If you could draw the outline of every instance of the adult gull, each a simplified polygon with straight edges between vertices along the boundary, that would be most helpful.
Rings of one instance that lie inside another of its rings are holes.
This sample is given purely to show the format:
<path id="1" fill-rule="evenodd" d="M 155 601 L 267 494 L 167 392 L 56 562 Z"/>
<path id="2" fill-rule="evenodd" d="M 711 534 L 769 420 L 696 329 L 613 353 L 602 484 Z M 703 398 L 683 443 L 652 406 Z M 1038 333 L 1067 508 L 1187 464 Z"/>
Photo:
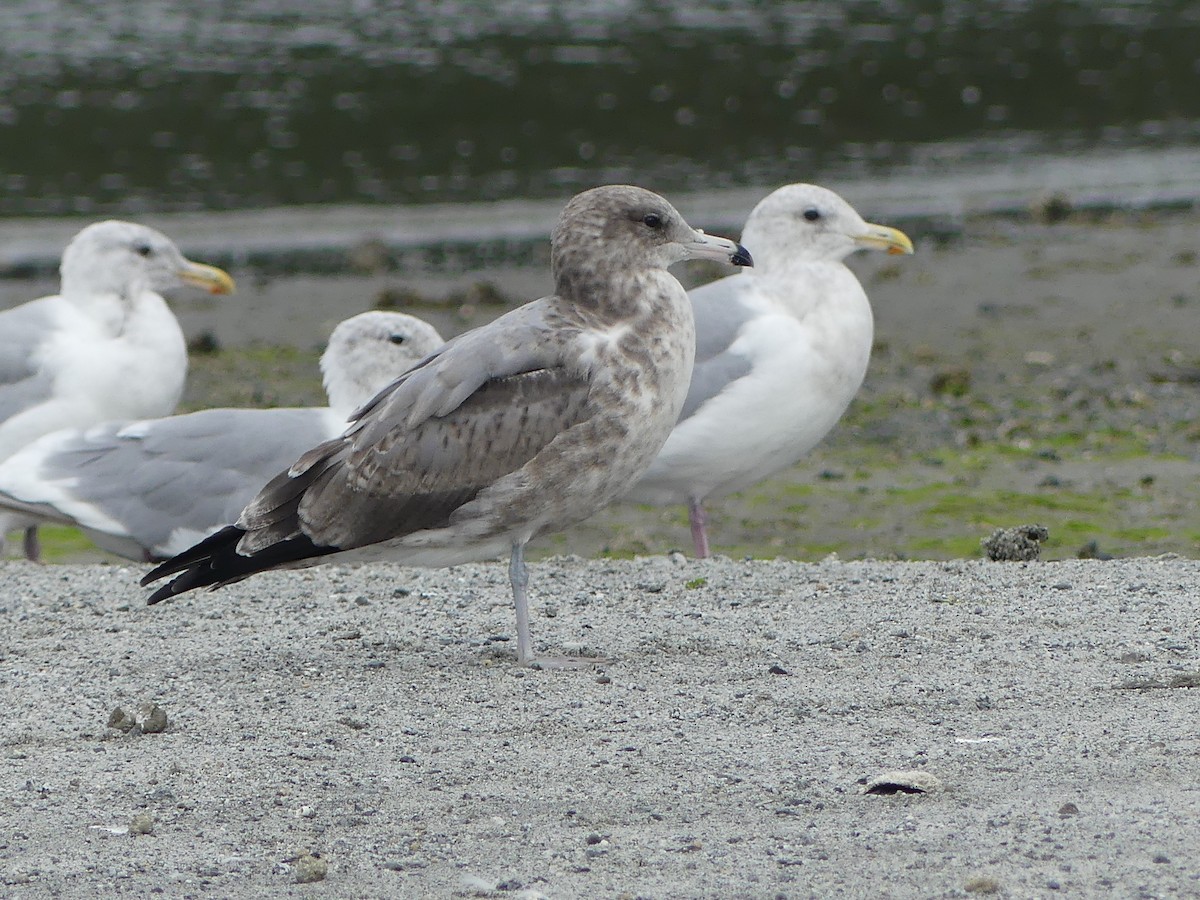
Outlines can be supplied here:
<path id="1" fill-rule="evenodd" d="M 170 415 L 182 394 L 187 367 L 186 346 L 181 328 L 159 292 L 190 284 L 218 294 L 232 293 L 235 283 L 225 271 L 188 260 L 166 236 L 146 226 L 122 221 L 104 221 L 87 226 L 72 239 L 62 255 L 60 292 L 0 313 L 0 461 L 40 436 L 65 427 L 82 427 L 115 418 L 131 419 Z M 0 544 L 6 532 L 28 525 L 19 519 L 0 516 Z M 26 530 L 26 556 L 37 557 L 36 531 Z"/>
<path id="2" fill-rule="evenodd" d="M 142 583 L 177 575 L 150 596 L 150 604 L 197 587 L 226 585 L 268 568 L 313 564 L 321 560 L 390 558 L 407 564 L 439 566 L 509 553 L 509 574 L 517 620 L 517 657 L 520 664 L 571 664 L 535 656 L 530 635 L 524 546 L 537 535 L 578 522 L 620 494 L 650 464 L 670 432 L 686 397 L 695 341 L 691 307 L 684 290 L 666 268 L 686 258 L 710 258 L 749 266 L 749 256 L 737 243 L 693 230 L 666 200 L 644 189 L 622 185 L 593 188 L 574 197 L 563 210 L 552 235 L 551 262 L 555 293 L 506 313 L 487 325 L 460 335 L 387 387 L 355 415 L 345 435 L 314 448 L 265 486 L 236 522 L 147 574 Z"/>
<path id="3" fill-rule="evenodd" d="M 161 561 L 173 556 L 223 525 L 233 522 L 266 481 L 312 446 L 342 434 L 352 413 L 388 383 L 444 343 L 435 329 L 423 320 L 400 313 L 372 311 L 352 317 L 335 327 L 320 363 L 329 403 L 328 408 L 212 409 L 159 419 L 109 422 L 83 429 L 66 429 L 41 437 L 0 463 L 0 512 L 19 512 L 35 520 L 76 526 L 107 551 L 139 561 Z"/>
<path id="4" fill-rule="evenodd" d="M 755 269 L 691 290 L 697 333 L 697 353 L 689 391 L 679 421 L 656 459 L 625 498 L 651 504 L 687 504 L 696 557 L 709 556 L 705 501 L 744 489 L 789 466 L 811 450 L 835 425 L 860 387 L 866 373 L 873 339 L 873 316 L 866 292 L 842 259 L 859 248 L 881 249 L 894 254 L 912 254 L 911 239 L 896 229 L 867 222 L 839 195 L 815 185 L 793 184 L 777 189 L 752 209 L 741 239 L 754 254 Z"/>

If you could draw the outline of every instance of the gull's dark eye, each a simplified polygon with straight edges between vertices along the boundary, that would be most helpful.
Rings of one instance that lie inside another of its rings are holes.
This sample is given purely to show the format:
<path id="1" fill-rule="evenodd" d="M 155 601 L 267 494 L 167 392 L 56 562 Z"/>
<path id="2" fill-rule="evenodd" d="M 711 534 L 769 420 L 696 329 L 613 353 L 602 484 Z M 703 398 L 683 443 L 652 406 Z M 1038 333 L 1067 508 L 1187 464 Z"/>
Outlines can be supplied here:
<path id="1" fill-rule="evenodd" d="M 661 228 L 663 223 L 661 218 L 658 214 L 650 213 L 645 215 L 642 220 L 645 225 L 652 229 L 657 229 Z"/>
<path id="2" fill-rule="evenodd" d="M 803 218 L 810 222 L 815 222 L 821 218 L 821 214 L 819 210 L 815 208 L 809 208 L 803 211 Z"/>
<path id="3" fill-rule="evenodd" d="M 406 335 L 395 333 L 397 334 L 391 334 L 388 339 L 392 343 L 398 345 L 405 343 L 406 339 Z"/>
<path id="4" fill-rule="evenodd" d="M 149 257 L 153 252 L 152 247 L 148 244 L 139 244 L 134 247 L 134 252 L 143 257 Z"/>

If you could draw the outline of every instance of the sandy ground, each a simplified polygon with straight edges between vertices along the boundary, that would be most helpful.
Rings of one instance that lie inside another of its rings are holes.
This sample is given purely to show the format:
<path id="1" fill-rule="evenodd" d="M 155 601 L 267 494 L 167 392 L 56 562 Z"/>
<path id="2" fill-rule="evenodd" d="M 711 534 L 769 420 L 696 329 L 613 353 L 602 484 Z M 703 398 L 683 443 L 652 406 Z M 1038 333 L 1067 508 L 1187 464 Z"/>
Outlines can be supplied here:
<path id="1" fill-rule="evenodd" d="M 0 749 L 4 828 L 0 829 L 0 896 L 427 897 L 445 896 L 706 897 L 1200 896 L 1200 731 L 1200 563 L 1178 558 L 1046 563 L 686 561 L 676 555 L 625 561 L 550 560 L 533 569 L 534 640 L 550 650 L 604 653 L 612 662 L 585 671 L 528 671 L 514 666 L 508 586 L 500 563 L 427 571 L 377 566 L 269 574 L 221 591 L 147 609 L 137 567 L 0 565 L 0 675 L 7 718 Z M 940 791 L 882 796 L 863 794 L 863 780 L 889 770 L 919 770 L 940 780 Z M 125 733 L 106 726 L 114 709 L 153 702 L 168 716 L 164 733 Z"/>

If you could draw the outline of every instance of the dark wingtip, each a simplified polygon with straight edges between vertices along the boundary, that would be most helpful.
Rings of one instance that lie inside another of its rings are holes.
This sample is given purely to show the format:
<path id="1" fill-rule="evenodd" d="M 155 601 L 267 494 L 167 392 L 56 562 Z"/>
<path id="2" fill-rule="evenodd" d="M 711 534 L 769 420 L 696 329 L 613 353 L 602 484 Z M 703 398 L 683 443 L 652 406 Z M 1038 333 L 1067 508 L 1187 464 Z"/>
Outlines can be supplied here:
<path id="1" fill-rule="evenodd" d="M 754 263 L 751 255 L 747 249 L 739 243 L 735 252 L 731 259 L 731 263 L 736 266 L 753 267 Z"/>
<path id="2" fill-rule="evenodd" d="M 174 595 L 172 588 L 174 582 L 172 581 L 158 589 L 148 597 L 146 602 L 147 606 L 154 605 Z"/>

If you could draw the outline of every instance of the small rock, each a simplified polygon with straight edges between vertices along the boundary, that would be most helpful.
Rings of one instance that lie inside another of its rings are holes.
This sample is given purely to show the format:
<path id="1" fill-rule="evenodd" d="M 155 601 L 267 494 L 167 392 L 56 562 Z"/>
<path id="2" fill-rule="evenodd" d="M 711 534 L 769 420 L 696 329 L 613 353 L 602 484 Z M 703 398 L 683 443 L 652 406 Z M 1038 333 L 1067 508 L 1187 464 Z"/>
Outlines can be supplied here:
<path id="1" fill-rule="evenodd" d="M 969 893 L 988 894 L 992 894 L 999 893 L 1001 889 L 1000 881 L 990 876 L 978 875 L 967 879 L 964 885 L 964 890 Z"/>
<path id="2" fill-rule="evenodd" d="M 111 713 L 107 723 L 107 727 L 116 729 L 123 732 L 128 733 L 136 724 L 136 719 L 121 707 L 116 707 Z"/>
<path id="3" fill-rule="evenodd" d="M 148 701 L 139 704 L 136 718 L 136 722 L 143 732 L 148 734 L 165 732 L 169 724 L 166 713 L 157 704 Z"/>
<path id="4" fill-rule="evenodd" d="M 768 670 L 769 673 L 775 675 L 788 675 L 789 673 L 786 669 L 776 664 L 771 666 Z"/>
<path id="5" fill-rule="evenodd" d="M 147 835 L 153 833 L 154 823 L 153 819 L 149 814 L 141 813 L 133 817 L 129 826 L 129 833 Z"/>
<path id="6" fill-rule="evenodd" d="M 1063 818 L 1079 814 L 1079 809 L 1075 803 L 1071 802 L 1066 802 L 1058 809 L 1058 815 Z"/>
<path id="7" fill-rule="evenodd" d="M 328 871 L 328 865 L 323 859 L 316 855 L 305 853 L 295 859 L 293 865 L 296 884 L 312 883 L 324 880 Z"/>
<path id="8" fill-rule="evenodd" d="M 930 773 L 922 770 L 905 770 L 884 772 L 868 780 L 863 787 L 863 794 L 882 795 L 890 795 L 898 793 L 929 793 L 941 790 L 942 786 L 940 780 Z"/>
<path id="9" fill-rule="evenodd" d="M 981 542 L 983 548 L 988 558 L 994 561 L 1031 561 L 1039 558 L 1041 542 L 1048 539 L 1049 533 L 1047 527 L 1037 524 L 1033 524 L 1004 529 L 998 529 Z"/>

